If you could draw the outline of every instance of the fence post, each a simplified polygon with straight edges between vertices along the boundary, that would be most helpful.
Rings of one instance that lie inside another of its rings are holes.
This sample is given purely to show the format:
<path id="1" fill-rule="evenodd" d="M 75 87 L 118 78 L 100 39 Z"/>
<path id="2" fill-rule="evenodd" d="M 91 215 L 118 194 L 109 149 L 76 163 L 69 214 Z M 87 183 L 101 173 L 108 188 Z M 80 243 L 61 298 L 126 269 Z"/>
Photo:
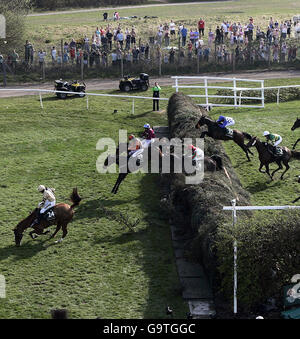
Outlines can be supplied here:
<path id="1" fill-rule="evenodd" d="M 41 92 L 39 91 L 40 104 L 42 109 L 44 108 L 43 105 Z"/>
<path id="2" fill-rule="evenodd" d="M 208 97 L 208 87 L 207 89 L 208 83 L 206 76 L 204 79 L 205 91 L 206 107 L 207 111 L 208 109 L 209 104 Z"/>
<path id="3" fill-rule="evenodd" d="M 43 60 L 42 67 L 42 76 L 44 82 L 45 80 L 45 60 Z"/>
<path id="4" fill-rule="evenodd" d="M 86 95 L 86 99 L 87 107 L 87 111 L 89 108 L 89 101 L 87 93 Z"/>
<path id="5" fill-rule="evenodd" d="M 200 66 L 200 62 L 198 53 L 198 49 L 197 52 L 197 74 L 199 74 Z"/>
<path id="6" fill-rule="evenodd" d="M 135 112 L 135 103 L 133 98 L 132 105 L 132 114 L 136 113 Z"/>
<path id="7" fill-rule="evenodd" d="M 176 92 L 178 92 L 178 79 L 176 76 L 175 80 L 175 84 Z"/>
<path id="8" fill-rule="evenodd" d="M 234 90 L 233 89 L 234 95 L 234 107 L 237 108 L 237 98 L 236 83 L 236 78 L 233 78 Z"/>
<path id="9" fill-rule="evenodd" d="M 124 69 L 123 58 L 123 54 L 121 50 L 120 54 L 120 58 L 121 68 L 121 78 L 123 78 L 124 74 Z"/>
<path id="10" fill-rule="evenodd" d="M 265 107 L 265 103 L 264 88 L 264 80 L 262 80 L 261 83 L 261 90 L 262 104 L 263 109 Z"/>
<path id="11" fill-rule="evenodd" d="M 277 95 L 277 105 L 279 105 L 280 97 L 280 88 L 278 88 Z"/>
<path id="12" fill-rule="evenodd" d="M 234 251 L 234 314 L 237 314 L 237 242 L 235 238 L 234 240 L 234 245 L 233 243 Z M 233 219 L 233 229 L 235 229 L 236 221 L 237 221 L 236 208 L 236 199 L 234 199 L 231 201 L 233 208 L 233 213 L 232 211 Z"/>
<path id="13" fill-rule="evenodd" d="M 241 100 L 242 94 L 243 91 L 241 89 L 239 99 L 239 106 L 241 106 L 241 102 L 242 98 Z"/>
<path id="14" fill-rule="evenodd" d="M 81 60 L 81 80 L 85 79 L 84 78 L 84 66 L 83 59 L 83 55 L 82 53 Z"/>
<path id="15" fill-rule="evenodd" d="M 162 74 L 162 53 L 160 47 L 158 47 L 159 57 L 159 76 L 163 75 Z"/>

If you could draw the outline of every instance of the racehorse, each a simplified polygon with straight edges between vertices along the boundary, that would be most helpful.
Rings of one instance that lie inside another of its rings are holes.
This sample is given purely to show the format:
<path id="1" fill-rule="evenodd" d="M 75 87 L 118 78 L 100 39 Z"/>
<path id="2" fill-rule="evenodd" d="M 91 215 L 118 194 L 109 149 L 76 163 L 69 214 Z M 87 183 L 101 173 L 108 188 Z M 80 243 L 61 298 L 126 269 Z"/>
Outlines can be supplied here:
<path id="1" fill-rule="evenodd" d="M 223 165 L 221 157 L 217 155 L 213 155 L 210 157 L 204 156 L 204 171 L 208 171 L 213 172 L 223 169 Z M 179 159 L 175 153 L 174 155 L 174 150 L 170 150 L 170 146 L 165 149 L 163 147 L 163 137 L 161 140 L 162 144 L 158 147 L 154 147 L 154 151 L 155 149 L 161 156 L 161 151 L 164 150 L 164 156 L 170 156 L 170 173 L 174 172 L 174 162 L 175 158 Z M 128 167 L 128 162 L 129 158 L 127 153 L 127 168 L 125 173 L 119 173 L 117 180 L 111 192 L 111 193 L 116 194 L 118 191 L 120 185 L 125 179 L 129 173 L 132 173 Z M 110 164 L 115 163 L 119 166 L 120 162 L 120 144 L 116 151 L 115 155 L 108 155 L 104 162 L 104 168 Z M 151 146 L 145 149 L 148 153 L 148 161 L 151 157 Z M 184 157 L 182 157 L 182 168 L 184 168 Z M 128 148 L 128 144 L 125 144 L 124 150 Z"/>
<path id="2" fill-rule="evenodd" d="M 288 165 L 289 161 L 293 158 L 300 160 L 300 152 L 292 151 L 286 147 L 280 147 L 283 152 L 282 156 L 278 156 L 276 157 L 269 152 L 268 148 L 268 144 L 260 141 L 256 136 L 253 136 L 247 145 L 247 147 L 251 147 L 255 146 L 258 152 L 259 156 L 260 164 L 259 171 L 262 173 L 267 173 L 270 177 L 272 181 L 275 173 L 279 170 L 283 168 L 282 161 L 286 168 L 282 174 L 280 178 L 283 179 L 284 174 L 289 170 L 290 166 Z M 273 162 L 277 162 L 278 168 L 276 169 L 270 175 L 269 168 L 269 164 Z M 265 165 L 266 171 L 262 171 L 263 166 Z"/>
<path id="3" fill-rule="evenodd" d="M 80 204 L 81 198 L 78 194 L 77 188 L 73 188 L 73 191 L 70 197 L 73 204 L 71 206 L 65 203 L 59 203 L 53 207 L 53 211 L 55 215 L 55 220 L 49 221 L 42 219 L 40 223 L 35 225 L 30 233 L 31 238 L 34 239 L 38 236 L 33 234 L 44 235 L 50 232 L 49 230 L 45 232 L 43 230 L 51 225 L 57 225 L 55 232 L 51 235 L 50 239 L 54 238 L 58 231 L 62 228 L 63 234 L 61 239 L 56 242 L 61 242 L 66 236 L 68 232 L 67 227 L 68 223 L 72 220 L 74 213 L 74 208 Z M 18 224 L 14 229 L 15 238 L 15 242 L 16 246 L 20 246 L 21 241 L 23 237 L 23 233 L 26 229 L 30 227 L 33 222 L 37 217 L 39 210 L 37 207 L 28 217 L 18 223 Z"/>
<path id="4" fill-rule="evenodd" d="M 233 132 L 232 137 L 225 135 L 225 133 L 224 129 L 219 126 L 217 122 L 205 116 L 202 116 L 198 122 L 195 127 L 196 129 L 200 129 L 201 126 L 206 125 L 208 129 L 208 131 L 203 131 L 200 136 L 200 138 L 204 138 L 206 134 L 214 139 L 228 141 L 228 140 L 232 140 L 239 146 L 240 146 L 245 153 L 247 157 L 248 161 L 250 161 L 250 157 L 249 157 L 248 153 L 253 154 L 246 146 L 244 142 L 245 138 L 249 140 L 251 139 L 251 135 L 245 132 L 241 132 L 237 130 L 234 129 Z"/>
<path id="5" fill-rule="evenodd" d="M 293 125 L 291 129 L 293 131 L 296 129 L 300 127 L 300 119 L 298 118 L 297 118 Z M 293 146 L 292 150 L 293 148 L 294 150 L 297 144 L 300 140 L 300 138 L 298 139 L 297 140 Z"/>

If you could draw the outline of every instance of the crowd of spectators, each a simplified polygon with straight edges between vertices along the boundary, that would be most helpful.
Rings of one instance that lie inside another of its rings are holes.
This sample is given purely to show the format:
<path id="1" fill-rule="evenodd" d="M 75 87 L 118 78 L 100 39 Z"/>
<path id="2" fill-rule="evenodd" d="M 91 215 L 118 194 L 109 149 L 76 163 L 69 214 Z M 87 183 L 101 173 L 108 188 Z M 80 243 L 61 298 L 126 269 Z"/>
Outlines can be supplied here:
<path id="1" fill-rule="evenodd" d="M 142 60 L 147 62 L 152 58 L 160 57 L 163 64 L 174 63 L 177 55 L 179 61 L 186 59 L 198 58 L 200 62 L 206 62 L 213 61 L 219 64 L 229 62 L 235 57 L 236 62 L 246 61 L 251 63 L 255 60 L 277 62 L 294 61 L 297 56 L 297 47 L 291 38 L 293 33 L 294 24 L 291 20 L 287 20 L 279 22 L 271 17 L 264 28 L 257 25 L 252 17 L 245 23 L 224 21 L 214 28 L 206 29 L 207 24 L 202 17 L 195 26 L 187 28 L 184 23 L 176 23 L 172 20 L 168 23 L 160 24 L 157 28 L 157 32 L 151 37 L 147 37 L 147 41 L 142 41 L 135 28 L 121 24 L 119 13 L 115 12 L 113 18 L 113 22 L 101 27 L 97 27 L 90 38 L 86 36 L 76 40 L 66 41 L 62 47 L 52 46 L 46 50 L 35 50 L 34 46 L 27 40 L 25 44 L 25 54 L 24 63 L 29 66 L 35 62 L 42 68 L 46 60 L 53 65 L 71 64 L 82 65 L 86 67 L 92 67 L 114 65 L 120 64 L 121 60 L 125 63 L 137 63 Z M 15 70 L 20 59 L 15 50 L 7 57 L 7 62 Z M 107 13 L 103 13 L 103 19 L 107 23 Z M 154 46 L 152 57 L 150 51 Z"/>

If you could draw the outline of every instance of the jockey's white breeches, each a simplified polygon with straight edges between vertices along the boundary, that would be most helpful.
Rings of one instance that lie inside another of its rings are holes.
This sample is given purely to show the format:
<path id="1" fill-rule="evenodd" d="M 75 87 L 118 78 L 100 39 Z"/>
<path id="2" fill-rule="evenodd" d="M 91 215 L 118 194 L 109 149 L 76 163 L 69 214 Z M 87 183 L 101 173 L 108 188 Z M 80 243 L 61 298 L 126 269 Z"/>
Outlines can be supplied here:
<path id="1" fill-rule="evenodd" d="M 40 210 L 40 214 L 42 214 L 49 209 L 55 206 L 56 202 L 55 200 L 51 202 L 48 200 L 46 200 L 42 209 Z"/>
<path id="2" fill-rule="evenodd" d="M 225 127 L 227 127 L 235 124 L 235 121 L 231 118 L 232 119 L 228 119 Z"/>
<path id="3" fill-rule="evenodd" d="M 148 139 L 144 139 L 140 142 L 142 143 L 142 147 L 144 148 L 148 148 L 149 147 L 151 143 L 153 143 L 155 139 L 147 140 Z"/>
<path id="4" fill-rule="evenodd" d="M 143 153 L 144 149 L 139 149 L 135 151 L 131 151 L 134 153 L 130 154 L 130 157 L 134 158 Z"/>
<path id="5" fill-rule="evenodd" d="M 282 141 L 282 137 L 280 137 L 280 139 L 275 142 L 274 145 L 274 146 L 278 146 Z"/>

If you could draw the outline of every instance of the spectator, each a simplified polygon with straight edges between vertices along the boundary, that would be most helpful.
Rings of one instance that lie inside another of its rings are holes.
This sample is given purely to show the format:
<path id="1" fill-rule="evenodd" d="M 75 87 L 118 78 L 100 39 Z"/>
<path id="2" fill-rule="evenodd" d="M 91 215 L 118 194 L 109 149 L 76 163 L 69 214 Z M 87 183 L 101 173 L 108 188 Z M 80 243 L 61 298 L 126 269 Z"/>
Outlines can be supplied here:
<path id="1" fill-rule="evenodd" d="M 164 34 L 165 47 L 168 47 L 170 43 L 170 37 L 169 32 L 167 29 Z"/>
<path id="2" fill-rule="evenodd" d="M 137 47 L 135 45 L 132 51 L 133 59 L 133 63 L 138 63 L 139 55 L 139 51 L 140 53 L 139 49 L 135 48 Z"/>
<path id="3" fill-rule="evenodd" d="M 169 53 L 170 57 L 169 58 L 171 64 L 174 64 L 175 58 L 175 51 L 173 47 L 172 47 Z"/>
<path id="4" fill-rule="evenodd" d="M 202 21 L 201 17 L 198 23 L 199 37 L 204 36 L 204 33 L 205 23 L 203 19 Z"/>
<path id="5" fill-rule="evenodd" d="M 74 64 L 76 54 L 76 50 L 73 46 L 71 49 L 70 47 L 70 55 L 71 63 Z"/>
<path id="6" fill-rule="evenodd" d="M 124 36 L 122 32 L 123 31 L 119 31 L 119 33 L 117 35 L 117 41 L 119 42 L 121 50 L 122 49 L 123 49 Z"/>
<path id="7" fill-rule="evenodd" d="M 40 50 L 38 54 L 39 62 L 40 69 L 42 69 L 43 66 L 45 61 L 46 52 L 42 50 Z"/>
<path id="8" fill-rule="evenodd" d="M 103 15 L 103 20 L 106 21 L 107 21 L 108 17 L 108 13 L 106 12 L 104 12 Z"/>
<path id="9" fill-rule="evenodd" d="M 17 52 L 15 51 L 17 50 L 13 50 L 13 53 L 11 55 L 12 67 L 14 74 L 16 71 L 17 64 L 19 57 L 19 56 Z"/>
<path id="10" fill-rule="evenodd" d="M 53 66 L 56 62 L 56 60 L 57 52 L 55 46 L 53 46 L 51 50 L 52 64 Z"/>
<path id="11" fill-rule="evenodd" d="M 109 29 L 108 30 L 106 34 L 107 40 L 108 38 L 108 43 L 110 51 L 112 50 L 112 41 L 113 35 Z"/>
<path id="12" fill-rule="evenodd" d="M 131 35 L 131 44 L 134 44 L 132 45 L 136 44 L 136 33 L 133 27 L 132 26 Z"/>
<path id="13" fill-rule="evenodd" d="M 186 28 L 185 27 L 184 25 L 181 30 L 182 43 L 182 47 L 184 47 L 186 45 L 186 41 L 187 33 L 188 32 Z"/>
<path id="14" fill-rule="evenodd" d="M 161 89 L 158 83 L 159 82 L 155 82 L 153 89 L 152 87 L 153 93 L 153 98 L 158 98 L 160 97 L 160 93 Z M 159 100 L 157 99 L 153 99 L 153 111 L 157 110 L 158 112 L 159 110 Z"/>
<path id="15" fill-rule="evenodd" d="M 176 33 L 176 26 L 174 22 L 173 21 L 172 19 L 171 22 L 169 26 L 170 30 L 170 34 L 171 36 L 174 35 L 175 37 Z"/>

